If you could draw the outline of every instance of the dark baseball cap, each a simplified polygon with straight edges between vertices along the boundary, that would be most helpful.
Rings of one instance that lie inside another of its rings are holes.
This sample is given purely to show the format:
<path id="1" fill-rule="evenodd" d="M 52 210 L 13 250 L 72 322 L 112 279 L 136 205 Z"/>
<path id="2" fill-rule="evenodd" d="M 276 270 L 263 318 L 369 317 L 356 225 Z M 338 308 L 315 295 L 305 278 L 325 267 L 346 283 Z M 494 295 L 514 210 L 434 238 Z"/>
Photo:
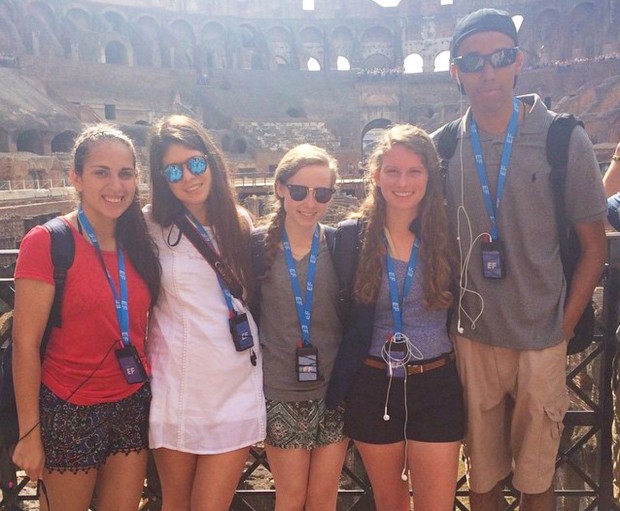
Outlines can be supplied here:
<path id="1" fill-rule="evenodd" d="M 483 8 L 469 14 L 458 22 L 455 28 L 450 50 L 451 54 L 451 59 L 455 57 L 459 46 L 466 38 L 477 33 L 484 32 L 499 32 L 505 34 L 514 40 L 515 46 L 518 46 L 518 39 L 517 30 L 513 21 L 508 12 L 492 8 Z"/>

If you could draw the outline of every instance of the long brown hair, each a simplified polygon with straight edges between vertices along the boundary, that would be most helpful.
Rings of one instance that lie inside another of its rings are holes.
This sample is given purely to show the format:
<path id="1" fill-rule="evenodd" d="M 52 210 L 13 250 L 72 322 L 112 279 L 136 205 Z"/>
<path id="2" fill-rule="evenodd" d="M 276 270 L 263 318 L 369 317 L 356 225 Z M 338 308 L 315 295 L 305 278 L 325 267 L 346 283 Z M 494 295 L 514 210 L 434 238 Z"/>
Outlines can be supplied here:
<path id="1" fill-rule="evenodd" d="M 283 186 L 299 171 L 303 168 L 312 165 L 324 165 L 329 168 L 331 176 L 331 186 L 334 186 L 338 176 L 338 167 L 336 159 L 322 148 L 309 144 L 301 144 L 288 151 L 279 162 L 274 175 L 274 192 L 278 185 Z M 263 278 L 267 275 L 275 259 L 282 236 L 286 214 L 284 207 L 284 200 L 275 193 L 276 201 L 268 221 L 264 252 L 264 266 L 265 272 Z"/>
<path id="2" fill-rule="evenodd" d="M 161 270 L 159 265 L 156 246 L 149 235 L 139 202 L 137 189 L 130 206 L 119 218 L 116 225 L 116 238 L 131 261 L 134 268 L 146 284 L 151 296 L 151 304 L 155 304 L 159 295 Z M 74 142 L 73 153 L 73 168 L 76 175 L 81 176 L 83 172 L 84 162 L 90 150 L 97 144 L 103 141 L 114 141 L 123 144 L 131 151 L 134 168 L 136 164 L 135 148 L 130 138 L 121 131 L 113 126 L 106 124 L 98 124 L 85 129 Z"/>
<path id="3" fill-rule="evenodd" d="M 249 294 L 251 290 L 251 263 L 249 245 L 250 224 L 240 218 L 234 191 L 222 155 L 204 128 L 196 120 L 180 115 L 171 115 L 160 120 L 151 129 L 149 144 L 150 171 L 152 190 L 152 219 L 163 227 L 171 227 L 176 216 L 184 211 L 184 206 L 174 195 L 161 172 L 165 153 L 172 144 L 180 144 L 190 149 L 199 151 L 206 155 L 211 176 L 211 187 L 207 201 L 207 218 L 213 228 L 221 257 L 235 273 L 237 277 Z"/>
<path id="4" fill-rule="evenodd" d="M 423 288 L 425 297 L 424 303 L 428 308 L 441 309 L 447 308 L 452 300 L 451 286 L 452 282 L 452 255 L 448 230 L 442 179 L 439 166 L 439 159 L 434 145 L 428 134 L 420 128 L 411 125 L 403 124 L 393 126 L 386 131 L 370 157 L 368 167 L 368 175 L 372 176 L 381 170 L 384 155 L 396 145 L 401 145 L 420 156 L 428 172 L 429 177 L 425 195 L 420 203 L 419 214 L 416 223 L 419 227 L 416 232 L 421 241 L 420 248 L 420 258 L 425 270 Z M 361 207 L 359 214 L 365 224 L 365 233 L 354 288 L 356 299 L 363 303 L 372 303 L 377 299 L 383 272 L 385 250 L 383 235 L 386 217 L 385 200 L 379 186 L 372 180 L 365 200 Z"/>

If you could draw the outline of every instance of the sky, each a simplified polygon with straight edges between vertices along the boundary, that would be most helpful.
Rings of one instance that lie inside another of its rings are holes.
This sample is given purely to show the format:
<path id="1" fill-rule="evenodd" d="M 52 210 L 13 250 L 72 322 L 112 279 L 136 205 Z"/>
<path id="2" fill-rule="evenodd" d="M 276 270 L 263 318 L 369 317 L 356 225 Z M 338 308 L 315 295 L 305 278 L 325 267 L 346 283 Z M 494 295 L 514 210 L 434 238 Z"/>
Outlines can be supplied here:
<path id="1" fill-rule="evenodd" d="M 372 0 L 376 3 L 382 6 L 383 7 L 393 7 L 397 6 L 400 2 L 400 0 Z"/>

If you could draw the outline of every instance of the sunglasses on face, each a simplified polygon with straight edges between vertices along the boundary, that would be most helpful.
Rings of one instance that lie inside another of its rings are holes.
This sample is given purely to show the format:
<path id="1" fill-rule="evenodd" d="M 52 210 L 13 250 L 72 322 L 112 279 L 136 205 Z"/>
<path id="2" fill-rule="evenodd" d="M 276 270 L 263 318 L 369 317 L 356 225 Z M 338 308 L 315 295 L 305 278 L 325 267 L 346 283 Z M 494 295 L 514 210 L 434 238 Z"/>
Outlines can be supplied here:
<path id="1" fill-rule="evenodd" d="M 207 157 L 202 155 L 194 156 L 181 163 L 175 163 L 165 166 L 161 171 L 161 173 L 168 183 L 172 184 L 180 182 L 183 177 L 183 167 L 186 167 L 192 175 L 200 175 L 206 172 L 208 166 Z"/>
<path id="2" fill-rule="evenodd" d="M 307 196 L 309 191 L 313 191 L 314 198 L 317 203 L 324 204 L 328 203 L 332 197 L 334 190 L 330 188 L 321 187 L 313 188 L 301 185 L 287 184 L 286 187 L 288 188 L 291 199 L 295 201 L 303 201 Z"/>
<path id="3" fill-rule="evenodd" d="M 518 47 L 503 48 L 487 55 L 483 55 L 476 53 L 471 53 L 461 56 L 456 57 L 452 61 L 460 71 L 466 73 L 481 72 L 487 62 L 495 69 L 503 68 L 515 63 L 518 53 Z"/>

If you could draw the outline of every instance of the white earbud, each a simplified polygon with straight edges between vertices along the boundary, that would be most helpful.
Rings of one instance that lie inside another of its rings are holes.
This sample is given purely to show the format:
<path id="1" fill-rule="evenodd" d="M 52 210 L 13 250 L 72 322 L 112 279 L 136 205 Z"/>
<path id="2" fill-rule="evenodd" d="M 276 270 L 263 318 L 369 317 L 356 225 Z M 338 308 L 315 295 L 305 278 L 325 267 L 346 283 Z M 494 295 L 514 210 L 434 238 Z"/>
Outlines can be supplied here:
<path id="1" fill-rule="evenodd" d="M 459 318 L 457 325 L 457 331 L 459 334 L 463 334 L 464 332 L 464 330 L 462 326 L 461 327 L 461 322 Z"/>
<path id="2" fill-rule="evenodd" d="M 404 468 L 401 474 L 401 480 L 403 481 L 407 481 L 408 479 L 408 477 L 406 473 L 406 468 Z"/>
<path id="3" fill-rule="evenodd" d="M 387 414 L 386 413 L 383 417 L 384 422 L 385 421 L 389 421 L 390 420 L 390 416 Z"/>

